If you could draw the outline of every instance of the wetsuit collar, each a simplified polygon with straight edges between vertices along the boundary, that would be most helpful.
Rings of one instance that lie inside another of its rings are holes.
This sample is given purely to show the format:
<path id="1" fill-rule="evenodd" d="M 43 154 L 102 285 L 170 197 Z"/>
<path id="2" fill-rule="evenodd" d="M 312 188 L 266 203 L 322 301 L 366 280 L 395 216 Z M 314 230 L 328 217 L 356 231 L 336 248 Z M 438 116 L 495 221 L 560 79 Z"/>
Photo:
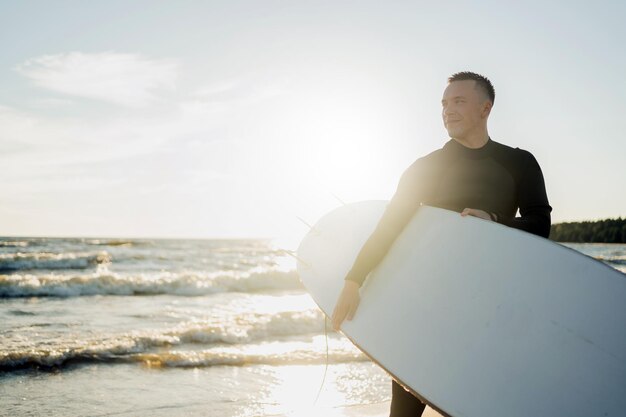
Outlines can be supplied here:
<path id="1" fill-rule="evenodd" d="M 444 145 L 443 149 L 456 155 L 467 158 L 472 159 L 480 159 L 488 157 L 492 152 L 494 148 L 494 143 L 489 136 L 487 142 L 482 147 L 478 148 L 470 148 L 466 147 L 455 140 L 451 139 Z"/>

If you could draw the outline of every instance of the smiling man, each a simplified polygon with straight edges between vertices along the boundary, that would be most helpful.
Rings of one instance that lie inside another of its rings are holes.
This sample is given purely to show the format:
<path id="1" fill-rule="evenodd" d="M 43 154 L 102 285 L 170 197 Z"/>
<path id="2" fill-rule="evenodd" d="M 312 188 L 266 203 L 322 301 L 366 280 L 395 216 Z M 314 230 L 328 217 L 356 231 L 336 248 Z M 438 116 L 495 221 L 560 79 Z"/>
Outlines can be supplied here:
<path id="1" fill-rule="evenodd" d="M 335 307 L 332 317 L 333 327 L 337 330 L 345 319 L 352 320 L 360 301 L 359 289 L 367 276 L 384 257 L 395 239 L 407 224 L 421 203 L 459 212 L 461 216 L 473 216 L 493 221 L 545 237 L 549 236 L 551 207 L 548 202 L 542 172 L 535 158 L 527 151 L 507 146 L 492 140 L 488 135 L 487 121 L 495 101 L 495 91 L 490 81 L 484 76 L 470 72 L 461 72 L 450 76 L 442 100 L 442 118 L 450 138 L 442 148 L 416 160 L 402 175 L 396 192 L 386 209 L 376 228 L 361 250 L 352 268 L 346 277 L 344 287 Z M 393 380 L 392 390 L 391 417 L 417 416 L 421 414 L 425 405 Z"/>

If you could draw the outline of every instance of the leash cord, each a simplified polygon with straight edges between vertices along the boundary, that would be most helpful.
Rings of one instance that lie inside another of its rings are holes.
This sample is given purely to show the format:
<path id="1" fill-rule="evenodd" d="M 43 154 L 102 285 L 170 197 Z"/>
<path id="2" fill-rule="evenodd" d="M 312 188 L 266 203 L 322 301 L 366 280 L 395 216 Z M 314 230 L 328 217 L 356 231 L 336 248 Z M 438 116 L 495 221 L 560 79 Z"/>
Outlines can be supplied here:
<path id="1" fill-rule="evenodd" d="M 323 386 L 324 386 L 327 375 L 328 368 L 329 362 L 329 354 L 328 335 L 327 322 L 328 320 L 326 315 L 324 315 L 324 326 L 325 346 L 326 350 L 325 359 L 325 365 L 323 377 L 315 399 L 312 406 L 316 405 L 322 391 Z"/>

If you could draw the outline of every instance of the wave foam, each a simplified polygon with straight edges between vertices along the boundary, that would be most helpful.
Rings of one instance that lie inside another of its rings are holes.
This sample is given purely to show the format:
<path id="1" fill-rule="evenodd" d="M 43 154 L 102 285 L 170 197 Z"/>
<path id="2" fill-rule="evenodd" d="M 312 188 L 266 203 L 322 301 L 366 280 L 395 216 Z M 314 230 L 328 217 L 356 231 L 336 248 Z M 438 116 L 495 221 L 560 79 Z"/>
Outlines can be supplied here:
<path id="1" fill-rule="evenodd" d="M 137 242 L 132 240 L 114 239 L 91 239 L 84 242 L 90 245 L 101 246 L 114 246 L 129 247 L 134 246 Z"/>
<path id="2" fill-rule="evenodd" d="M 239 366 L 254 364 L 305 364 L 338 363 L 368 360 L 366 356 L 353 346 L 350 342 L 342 338 L 328 337 L 328 357 L 325 348 L 324 336 L 313 337 L 310 342 L 296 341 L 278 341 L 223 347 L 219 346 L 202 350 L 170 350 L 180 342 L 176 337 L 164 335 L 123 335 L 108 340 L 92 341 L 74 341 L 72 346 L 40 348 L 9 352 L 0 352 L 0 371 L 11 371 L 24 368 L 55 369 L 78 363 L 102 362 L 109 363 L 139 363 L 152 367 L 203 367 L 224 365 Z M 151 352 L 155 347 L 159 350 Z"/>
<path id="3" fill-rule="evenodd" d="M 157 346 L 169 346 L 177 343 L 176 338 L 164 335 L 145 336 L 123 335 L 118 337 L 102 340 L 81 340 L 75 339 L 58 346 L 41 346 L 29 348 L 28 346 L 11 351 L 0 352 L 0 370 L 7 371 L 24 368 L 53 368 L 77 362 L 110 362 L 123 361 L 128 354 L 140 353 Z"/>
<path id="4" fill-rule="evenodd" d="M 250 346 L 243 349 L 233 349 L 223 348 L 198 351 L 174 351 L 155 353 L 144 353 L 131 355 L 130 359 L 149 367 L 182 367 L 239 366 L 262 364 L 274 365 L 295 364 L 316 364 L 353 362 L 369 360 L 365 355 L 352 346 L 339 343 L 333 343 L 330 339 L 328 343 L 335 346 L 329 346 L 328 356 L 319 344 L 298 342 L 274 342 Z"/>
<path id="5" fill-rule="evenodd" d="M 0 247 L 26 247 L 30 244 L 29 243 L 28 241 L 0 241 Z"/>
<path id="6" fill-rule="evenodd" d="M 626 256 L 606 256 L 608 257 L 602 256 L 597 256 L 595 259 L 599 260 L 611 265 L 626 265 Z"/>
<path id="7" fill-rule="evenodd" d="M 39 252 L 20 252 L 16 253 L 0 254 L 0 271 L 12 271 L 42 269 L 86 269 L 96 265 L 111 263 L 111 255 L 105 251 L 96 253 L 61 253 Z"/>
<path id="8" fill-rule="evenodd" d="M 63 297 L 70 297 L 90 295 L 147 295 L 170 294 L 182 296 L 197 296 L 225 292 L 255 292 L 264 290 L 301 289 L 301 284 L 295 271 L 267 270 L 248 273 L 223 272 L 207 274 L 195 273 L 164 273 L 154 276 L 147 275 L 123 276 L 107 271 L 75 276 L 57 275 L 38 275 L 26 274 L 0 275 L 0 297 L 58 296 Z"/>
<path id="9" fill-rule="evenodd" d="M 237 316 L 234 321 L 226 322 L 217 325 L 208 323 L 204 325 L 200 324 L 185 325 L 165 334 L 177 338 L 184 343 L 195 343 L 212 344 L 216 343 L 237 344 L 244 344 L 257 341 L 297 335 L 316 334 L 324 331 L 324 317 L 320 310 L 307 310 L 305 311 L 288 311 L 269 315 L 253 314 Z"/>

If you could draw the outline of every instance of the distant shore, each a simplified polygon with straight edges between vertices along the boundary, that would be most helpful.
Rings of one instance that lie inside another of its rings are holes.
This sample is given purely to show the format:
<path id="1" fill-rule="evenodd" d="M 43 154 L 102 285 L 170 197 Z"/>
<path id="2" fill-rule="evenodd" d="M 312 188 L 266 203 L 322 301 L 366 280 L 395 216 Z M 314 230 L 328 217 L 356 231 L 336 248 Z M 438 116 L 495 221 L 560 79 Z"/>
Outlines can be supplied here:
<path id="1" fill-rule="evenodd" d="M 551 225 L 550 239 L 559 242 L 584 243 L 626 243 L 626 219 L 620 218 L 614 219 L 607 219 L 595 221 L 569 222 L 559 223 Z"/>

